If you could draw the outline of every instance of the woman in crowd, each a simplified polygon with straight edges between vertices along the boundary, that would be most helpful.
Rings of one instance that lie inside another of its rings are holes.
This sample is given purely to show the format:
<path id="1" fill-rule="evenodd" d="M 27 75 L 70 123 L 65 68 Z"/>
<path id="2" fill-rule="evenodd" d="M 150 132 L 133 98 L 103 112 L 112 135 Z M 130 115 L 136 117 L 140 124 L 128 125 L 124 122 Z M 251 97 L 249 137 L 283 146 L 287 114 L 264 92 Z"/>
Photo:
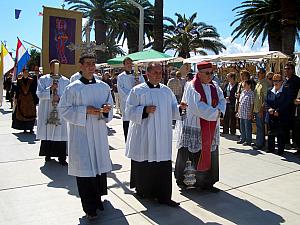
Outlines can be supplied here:
<path id="1" fill-rule="evenodd" d="M 28 69 L 24 67 L 22 76 L 17 79 L 16 92 L 15 99 L 16 97 L 16 106 L 12 116 L 13 121 L 12 122 L 12 128 L 20 130 L 24 130 L 24 133 L 26 133 L 28 129 L 30 133 L 33 133 L 33 128 L 35 123 L 36 115 L 36 105 L 38 101 L 38 97 L 36 95 L 36 91 L 37 87 L 36 83 L 33 78 L 29 77 Z"/>
<path id="2" fill-rule="evenodd" d="M 278 150 L 277 153 L 278 155 L 282 155 L 284 151 L 285 142 L 284 138 L 286 129 L 285 128 L 288 124 L 289 118 L 289 114 L 288 110 L 290 99 L 288 95 L 287 89 L 283 85 L 283 79 L 282 75 L 278 74 L 274 74 L 273 79 L 273 88 L 269 89 L 267 93 L 266 101 L 266 105 L 267 117 L 269 127 L 268 138 L 268 148 L 267 152 L 275 152 L 275 136 L 277 139 Z"/>

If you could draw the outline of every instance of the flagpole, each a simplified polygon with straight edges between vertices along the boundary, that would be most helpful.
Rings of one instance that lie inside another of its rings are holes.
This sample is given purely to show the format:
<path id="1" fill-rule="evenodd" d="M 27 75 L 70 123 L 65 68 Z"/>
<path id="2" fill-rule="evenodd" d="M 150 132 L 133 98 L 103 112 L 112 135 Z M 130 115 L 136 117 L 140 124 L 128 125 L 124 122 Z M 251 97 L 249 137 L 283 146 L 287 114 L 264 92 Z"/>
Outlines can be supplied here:
<path id="1" fill-rule="evenodd" d="M 42 48 L 39 47 L 34 44 L 31 43 L 24 40 L 22 41 L 40 50 L 41 51 L 40 56 L 40 67 L 42 67 Z"/>

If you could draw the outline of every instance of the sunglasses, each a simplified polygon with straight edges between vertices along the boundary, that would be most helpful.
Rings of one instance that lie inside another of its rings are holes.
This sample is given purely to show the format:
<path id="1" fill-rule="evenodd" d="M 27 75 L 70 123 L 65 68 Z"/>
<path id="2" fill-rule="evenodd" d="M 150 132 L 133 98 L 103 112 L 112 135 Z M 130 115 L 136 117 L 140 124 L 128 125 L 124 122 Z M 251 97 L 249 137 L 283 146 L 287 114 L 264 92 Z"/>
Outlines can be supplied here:
<path id="1" fill-rule="evenodd" d="M 272 80 L 272 77 L 269 77 L 268 80 Z"/>
<path id="2" fill-rule="evenodd" d="M 273 80 L 274 83 L 278 83 L 282 81 L 283 80 Z"/>
<path id="3" fill-rule="evenodd" d="M 292 68 L 288 67 L 283 69 L 287 70 L 290 70 Z"/>

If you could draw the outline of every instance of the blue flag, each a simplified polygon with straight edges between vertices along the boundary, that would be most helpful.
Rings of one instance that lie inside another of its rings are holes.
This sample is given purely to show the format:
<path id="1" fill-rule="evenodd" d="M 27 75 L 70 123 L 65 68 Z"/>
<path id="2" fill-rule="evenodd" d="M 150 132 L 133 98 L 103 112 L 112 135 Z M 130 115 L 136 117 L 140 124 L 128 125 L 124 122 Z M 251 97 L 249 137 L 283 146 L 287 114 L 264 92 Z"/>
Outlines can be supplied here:
<path id="1" fill-rule="evenodd" d="M 22 10 L 16 9 L 15 10 L 15 19 L 19 19 L 19 18 L 21 11 Z"/>

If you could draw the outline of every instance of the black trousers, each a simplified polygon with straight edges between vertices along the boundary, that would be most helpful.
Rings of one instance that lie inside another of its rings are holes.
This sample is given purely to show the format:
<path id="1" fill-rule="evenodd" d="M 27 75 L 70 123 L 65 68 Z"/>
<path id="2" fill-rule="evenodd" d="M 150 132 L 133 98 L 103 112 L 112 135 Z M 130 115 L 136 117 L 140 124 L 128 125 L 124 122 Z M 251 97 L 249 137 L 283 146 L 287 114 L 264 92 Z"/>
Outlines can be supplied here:
<path id="1" fill-rule="evenodd" d="M 99 205 L 102 205 L 101 198 L 102 195 L 107 195 L 107 177 L 106 173 L 100 175 L 96 175 L 96 177 L 76 177 L 79 195 L 81 199 L 83 210 L 86 214 L 94 216 L 96 213 L 97 208 L 99 208 Z"/>
<path id="2" fill-rule="evenodd" d="M 236 132 L 236 117 L 235 108 L 230 106 L 227 104 L 226 110 L 223 121 L 223 133 L 229 133 L 229 129 L 230 127 L 230 132 L 231 134 L 235 134 Z"/>
<path id="3" fill-rule="evenodd" d="M 275 150 L 275 136 L 277 139 L 278 152 L 277 153 L 281 155 L 284 151 L 285 146 L 286 142 L 286 132 L 288 129 L 288 124 L 269 124 L 268 139 L 268 149 L 270 152 L 274 152 Z"/>
<path id="4" fill-rule="evenodd" d="M 129 121 L 123 121 L 123 129 L 125 140 L 126 143 L 128 131 L 129 125 Z"/>
<path id="5" fill-rule="evenodd" d="M 296 118 L 295 121 L 294 126 L 295 138 L 295 142 L 298 148 L 300 148 L 300 118 Z"/>
<path id="6" fill-rule="evenodd" d="M 61 162 L 66 160 L 67 150 L 67 142 L 65 141 L 57 141 L 45 140 L 41 140 L 41 142 L 39 156 L 54 157 L 58 157 L 58 160 Z"/>
<path id="7" fill-rule="evenodd" d="M 156 198 L 160 201 L 170 200 L 172 193 L 172 164 L 171 160 L 158 162 L 147 162 L 149 161 L 138 162 L 131 159 L 131 167 L 130 188 L 136 188 L 137 193 L 147 198 Z"/>

